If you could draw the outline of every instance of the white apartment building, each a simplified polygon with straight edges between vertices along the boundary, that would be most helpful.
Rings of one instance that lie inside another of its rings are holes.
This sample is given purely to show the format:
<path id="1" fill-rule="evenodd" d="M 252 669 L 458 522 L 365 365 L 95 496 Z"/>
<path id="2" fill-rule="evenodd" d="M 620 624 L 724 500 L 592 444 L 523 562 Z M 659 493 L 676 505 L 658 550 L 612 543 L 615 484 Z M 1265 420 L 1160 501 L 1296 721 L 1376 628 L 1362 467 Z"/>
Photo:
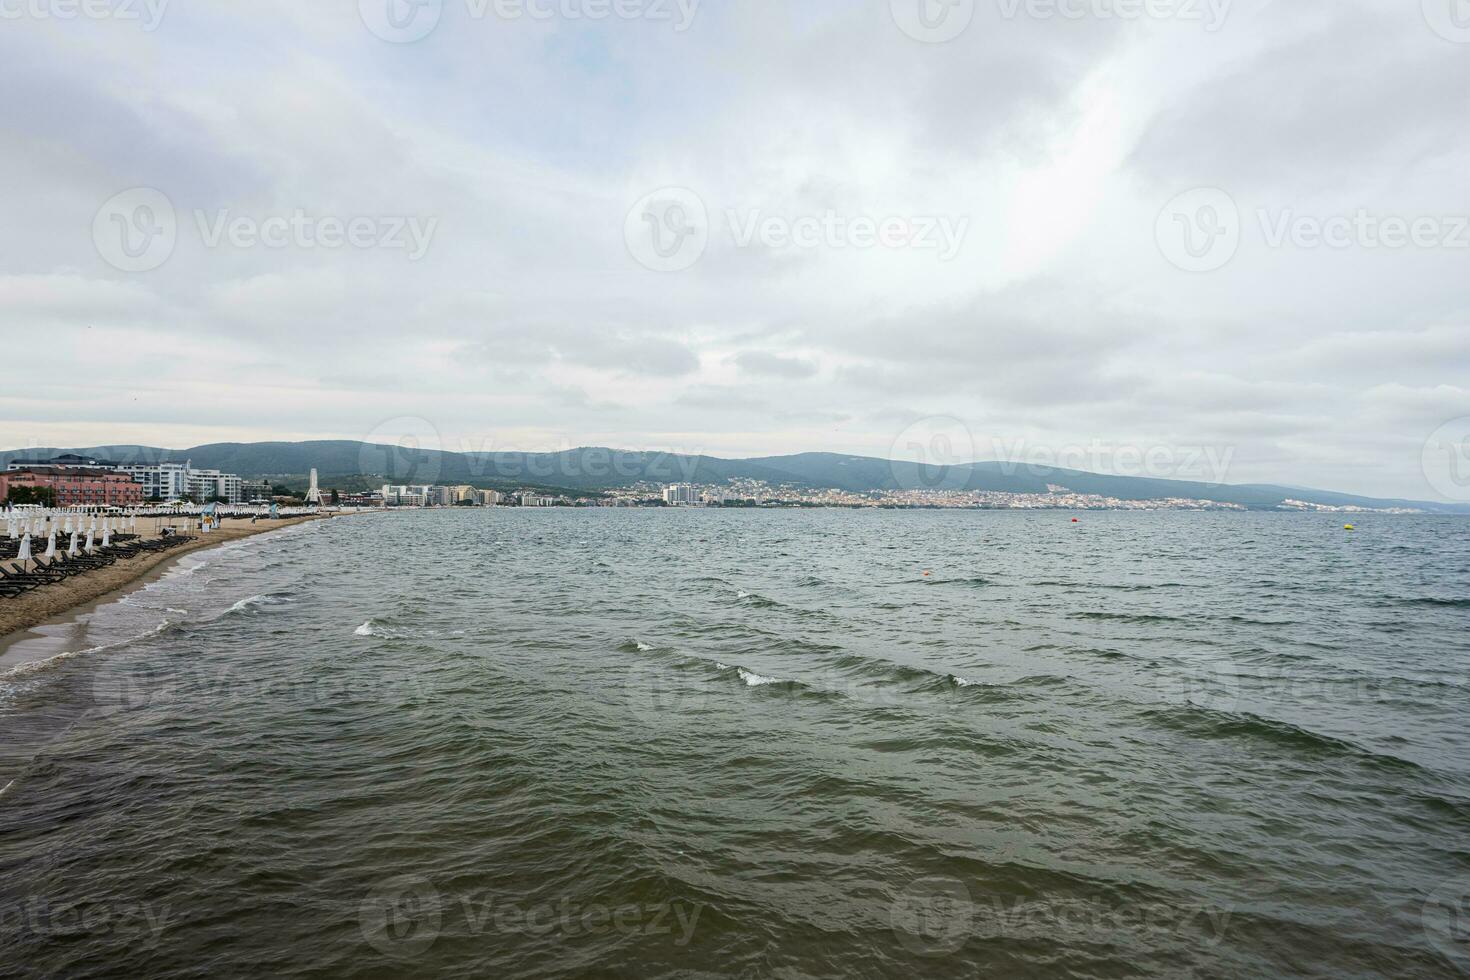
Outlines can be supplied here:
<path id="1" fill-rule="evenodd" d="M 666 504 L 673 505 L 696 505 L 699 501 L 698 491 L 691 485 L 684 485 L 676 484 L 666 487 L 663 493 L 663 498 Z"/>
<path id="2" fill-rule="evenodd" d="M 390 506 L 423 507 L 428 505 L 433 499 L 434 487 L 427 485 L 396 485 L 384 484 L 381 491 L 385 504 Z"/>
<path id="3" fill-rule="evenodd" d="M 219 497 L 232 504 L 243 502 L 243 482 L 239 476 L 212 469 L 196 470 L 191 469 L 187 471 L 188 491 L 196 500 L 203 502 L 215 497 Z"/>
<path id="4" fill-rule="evenodd" d="M 190 488 L 188 463 L 164 462 L 153 464 L 118 464 L 115 470 L 129 475 L 142 486 L 142 495 L 144 499 L 176 500 L 191 492 Z"/>

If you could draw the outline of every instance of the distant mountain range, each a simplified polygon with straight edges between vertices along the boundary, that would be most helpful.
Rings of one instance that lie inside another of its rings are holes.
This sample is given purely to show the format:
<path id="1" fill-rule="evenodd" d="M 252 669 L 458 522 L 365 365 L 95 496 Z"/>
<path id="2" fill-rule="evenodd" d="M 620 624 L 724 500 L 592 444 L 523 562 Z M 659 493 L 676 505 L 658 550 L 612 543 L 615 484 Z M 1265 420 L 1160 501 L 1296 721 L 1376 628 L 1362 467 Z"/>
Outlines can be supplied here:
<path id="1" fill-rule="evenodd" d="M 250 477 L 300 478 L 315 466 L 325 488 L 336 478 L 401 483 L 476 484 L 486 486 L 522 485 L 588 491 L 627 486 L 641 481 L 721 484 L 733 478 L 860 492 L 902 489 L 940 489 L 1046 493 L 1048 485 L 1127 500 L 1152 500 L 1170 497 L 1206 499 L 1258 509 L 1275 509 L 1288 499 L 1332 506 L 1415 508 L 1438 513 L 1470 514 L 1470 505 L 1370 498 L 1334 492 L 1269 485 L 1233 485 L 1101 474 L 999 462 L 985 462 L 939 467 L 832 453 L 813 453 L 739 460 L 585 447 L 554 453 L 461 453 L 411 449 L 349 441 L 315 441 L 311 442 L 219 443 L 178 450 L 129 445 L 76 448 L 35 448 L 0 452 L 0 467 L 17 458 L 46 458 L 68 452 L 120 461 L 190 460 L 195 467 L 217 469 Z"/>

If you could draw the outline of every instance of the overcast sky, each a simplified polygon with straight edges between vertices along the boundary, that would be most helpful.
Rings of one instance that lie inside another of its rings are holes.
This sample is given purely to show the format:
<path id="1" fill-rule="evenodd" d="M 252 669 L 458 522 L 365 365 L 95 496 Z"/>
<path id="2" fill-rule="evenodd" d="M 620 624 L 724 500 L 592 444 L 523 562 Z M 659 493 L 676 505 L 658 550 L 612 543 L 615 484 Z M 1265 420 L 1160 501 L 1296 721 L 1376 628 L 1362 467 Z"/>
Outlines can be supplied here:
<path id="1" fill-rule="evenodd" d="M 1109 471 L 1291 483 L 1381 495 L 1470 500 L 1470 456 L 1449 469 L 1470 428 L 1470 10 L 1459 0 L 804 0 L 251 0 L 0 0 L 0 180 L 0 320 L 8 376 L 0 397 L 3 448 L 134 442 L 178 448 L 214 441 L 425 436 L 447 449 L 546 449 L 593 445 L 745 456 L 821 450 L 899 457 L 1047 458 Z"/>

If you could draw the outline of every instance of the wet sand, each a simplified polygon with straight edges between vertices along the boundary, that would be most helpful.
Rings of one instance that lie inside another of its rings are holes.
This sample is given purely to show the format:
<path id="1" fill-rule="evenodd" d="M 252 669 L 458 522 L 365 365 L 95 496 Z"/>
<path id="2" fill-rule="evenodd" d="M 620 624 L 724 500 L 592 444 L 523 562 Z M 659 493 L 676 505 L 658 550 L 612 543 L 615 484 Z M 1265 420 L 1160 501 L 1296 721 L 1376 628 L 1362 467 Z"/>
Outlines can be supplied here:
<path id="1" fill-rule="evenodd" d="M 0 660 L 6 648 L 20 638 L 20 633 L 54 618 L 101 600 L 132 585 L 141 584 L 155 572 L 161 573 L 167 564 L 180 556 L 235 540 L 326 517 L 331 515 L 309 515 L 275 520 L 260 520 L 253 524 L 246 520 L 224 522 L 219 530 L 197 536 L 194 540 L 161 553 L 140 555 L 12 598 L 0 599 Z M 160 519 L 139 519 L 139 532 L 148 537 L 155 537 Z M 184 531 L 183 519 L 161 519 L 164 524 L 172 523 Z"/>

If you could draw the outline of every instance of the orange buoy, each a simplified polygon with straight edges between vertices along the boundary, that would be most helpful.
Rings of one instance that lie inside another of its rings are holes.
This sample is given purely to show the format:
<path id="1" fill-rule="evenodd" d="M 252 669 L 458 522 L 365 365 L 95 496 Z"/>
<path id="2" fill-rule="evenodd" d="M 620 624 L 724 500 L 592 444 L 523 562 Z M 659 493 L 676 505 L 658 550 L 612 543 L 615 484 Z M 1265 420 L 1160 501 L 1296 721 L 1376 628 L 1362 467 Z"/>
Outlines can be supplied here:
<path id="1" fill-rule="evenodd" d="M 931 576 L 931 572 L 929 571 L 924 571 L 923 574 L 924 577 L 929 577 Z"/>
<path id="2" fill-rule="evenodd" d="M 1076 518 L 1072 518 L 1072 523 L 1080 523 L 1080 519 Z"/>

